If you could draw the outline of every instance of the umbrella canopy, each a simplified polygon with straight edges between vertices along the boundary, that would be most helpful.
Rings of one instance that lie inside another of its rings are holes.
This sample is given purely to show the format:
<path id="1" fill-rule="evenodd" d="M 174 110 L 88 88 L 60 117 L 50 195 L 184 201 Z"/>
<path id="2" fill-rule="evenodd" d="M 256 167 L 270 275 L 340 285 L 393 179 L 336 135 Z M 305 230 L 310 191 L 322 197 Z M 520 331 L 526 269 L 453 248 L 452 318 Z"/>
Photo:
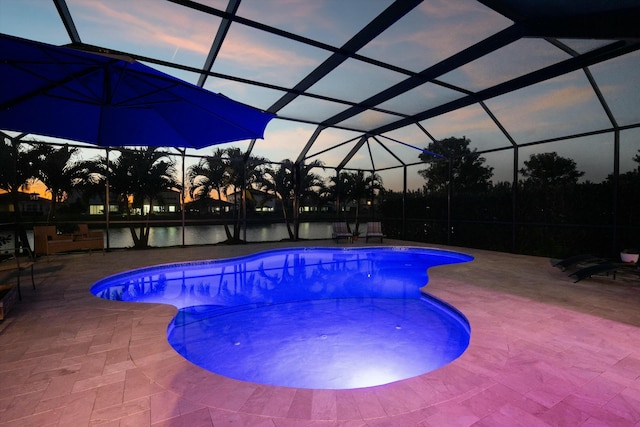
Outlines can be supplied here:
<path id="1" fill-rule="evenodd" d="M 275 115 L 267 113 L 178 79 L 130 59 L 45 44 L 0 34 L 0 129 L 57 137 L 105 146 L 121 146 L 125 145 L 200 148 L 216 144 L 246 139 L 263 138 L 265 127 Z"/>

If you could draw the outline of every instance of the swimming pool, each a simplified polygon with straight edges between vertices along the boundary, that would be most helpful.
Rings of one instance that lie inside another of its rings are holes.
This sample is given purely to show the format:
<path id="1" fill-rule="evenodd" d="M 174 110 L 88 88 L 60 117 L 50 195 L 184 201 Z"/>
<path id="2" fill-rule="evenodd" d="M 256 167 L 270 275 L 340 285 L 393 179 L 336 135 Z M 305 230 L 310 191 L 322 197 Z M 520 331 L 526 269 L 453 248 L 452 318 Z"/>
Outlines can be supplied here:
<path id="1" fill-rule="evenodd" d="M 301 248 L 266 251 L 238 258 L 159 265 L 129 271 L 102 279 L 91 287 L 92 294 L 110 300 L 170 304 L 180 309 L 168 326 L 167 335 L 169 342 L 178 353 L 195 364 L 215 373 L 236 379 L 269 385 L 321 389 L 347 389 L 380 385 L 423 374 L 453 361 L 463 353 L 469 344 L 470 328 L 467 319 L 456 309 L 420 290 L 428 283 L 427 269 L 434 266 L 472 261 L 472 256 L 450 251 L 408 247 L 366 247 L 362 248 Z"/>

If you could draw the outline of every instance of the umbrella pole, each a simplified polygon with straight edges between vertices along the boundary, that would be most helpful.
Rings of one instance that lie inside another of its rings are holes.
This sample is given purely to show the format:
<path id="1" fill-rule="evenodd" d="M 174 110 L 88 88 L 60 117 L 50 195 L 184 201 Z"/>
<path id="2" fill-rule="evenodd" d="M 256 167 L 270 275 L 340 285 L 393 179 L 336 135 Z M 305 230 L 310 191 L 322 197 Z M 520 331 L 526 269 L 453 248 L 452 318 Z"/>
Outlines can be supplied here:
<path id="1" fill-rule="evenodd" d="M 242 199 L 241 197 L 242 207 L 241 205 L 242 212 L 243 242 L 246 243 L 247 241 L 246 233 L 247 231 L 247 227 L 246 204 L 246 198 L 247 184 L 246 180 L 247 170 L 246 171 L 247 166 L 245 161 L 243 161 L 243 165 L 242 188 Z"/>
<path id="2" fill-rule="evenodd" d="M 109 179 L 109 153 L 110 151 L 108 147 L 106 149 L 106 160 L 105 183 L 105 213 L 106 235 L 106 250 L 109 251 L 110 249 L 110 236 L 109 229 L 110 221 L 109 223 L 110 217 L 110 202 Z"/>
<path id="3" fill-rule="evenodd" d="M 180 197 L 181 197 L 181 206 L 182 228 L 182 246 L 185 247 L 185 168 L 186 148 L 178 151 L 180 151 L 182 155 L 182 181 Z"/>

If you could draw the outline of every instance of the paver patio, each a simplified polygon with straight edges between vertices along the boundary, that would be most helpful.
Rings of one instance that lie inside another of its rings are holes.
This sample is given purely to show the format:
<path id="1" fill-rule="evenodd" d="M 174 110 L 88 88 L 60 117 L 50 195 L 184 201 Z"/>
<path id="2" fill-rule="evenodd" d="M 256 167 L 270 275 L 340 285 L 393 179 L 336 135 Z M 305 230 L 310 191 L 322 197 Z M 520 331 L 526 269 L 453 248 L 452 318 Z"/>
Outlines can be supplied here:
<path id="1" fill-rule="evenodd" d="M 326 241 L 151 249 L 146 251 L 118 250 L 101 255 L 81 253 L 52 256 L 51 261 L 37 260 L 35 271 L 37 291 L 23 285 L 23 298 L 0 327 L 0 426 L 280 426 L 640 426 L 640 282 L 625 279 L 597 278 L 575 283 L 543 258 L 469 249 L 456 249 L 476 257 L 472 263 L 448 265 L 431 269 L 428 292 L 454 305 L 467 316 L 472 330 L 470 346 L 458 360 L 431 373 L 387 385 L 353 390 L 314 390 L 267 386 L 229 379 L 201 369 L 176 354 L 166 340 L 166 328 L 176 309 L 170 306 L 105 301 L 90 294 L 89 287 L 100 278 L 128 269 L 162 263 L 228 257 L 279 247 L 308 245 L 325 247 L 335 243 Z M 421 245 L 385 239 L 385 245 Z"/>

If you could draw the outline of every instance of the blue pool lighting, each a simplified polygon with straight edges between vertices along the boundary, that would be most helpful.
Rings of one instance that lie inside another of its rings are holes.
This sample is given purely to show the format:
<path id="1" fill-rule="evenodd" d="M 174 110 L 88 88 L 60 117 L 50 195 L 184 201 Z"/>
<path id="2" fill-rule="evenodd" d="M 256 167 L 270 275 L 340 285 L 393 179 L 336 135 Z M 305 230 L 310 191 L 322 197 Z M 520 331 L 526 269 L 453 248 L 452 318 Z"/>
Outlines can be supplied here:
<path id="1" fill-rule="evenodd" d="M 469 347 L 470 325 L 462 312 L 424 292 L 429 267 L 472 261 L 472 256 L 450 251 L 408 247 L 368 247 L 364 248 L 295 248 L 267 251 L 237 258 L 158 265 L 129 271 L 102 279 L 92 286 L 91 293 L 102 298 L 121 301 L 171 304 L 179 309 L 167 328 L 168 341 L 177 352 L 193 363 L 212 372 L 235 379 L 269 385 L 318 389 L 350 389 L 386 384 L 430 372 L 458 358 Z"/>

